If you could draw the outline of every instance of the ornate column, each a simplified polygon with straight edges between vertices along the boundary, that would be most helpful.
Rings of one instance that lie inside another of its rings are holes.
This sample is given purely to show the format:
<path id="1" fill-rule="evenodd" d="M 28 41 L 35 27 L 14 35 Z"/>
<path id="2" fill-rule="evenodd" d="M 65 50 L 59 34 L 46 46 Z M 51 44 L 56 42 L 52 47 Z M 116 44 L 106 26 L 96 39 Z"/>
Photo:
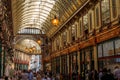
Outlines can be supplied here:
<path id="1" fill-rule="evenodd" d="M 93 47 L 94 51 L 93 49 L 94 59 L 94 69 L 98 71 L 98 65 L 97 52 L 97 45 L 94 45 Z"/>

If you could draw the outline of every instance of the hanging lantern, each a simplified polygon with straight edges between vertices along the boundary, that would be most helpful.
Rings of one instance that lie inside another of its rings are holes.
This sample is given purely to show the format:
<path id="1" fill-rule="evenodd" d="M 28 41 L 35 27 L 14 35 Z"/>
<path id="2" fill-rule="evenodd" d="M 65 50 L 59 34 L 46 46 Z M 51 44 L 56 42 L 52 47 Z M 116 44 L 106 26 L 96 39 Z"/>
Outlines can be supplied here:
<path id="1" fill-rule="evenodd" d="M 35 51 L 36 49 L 35 45 L 34 47 L 33 45 L 32 50 Z"/>
<path id="2" fill-rule="evenodd" d="M 29 51 L 32 52 L 33 51 L 32 48 L 29 48 Z"/>
<path id="3" fill-rule="evenodd" d="M 26 46 L 25 51 L 28 52 L 29 52 L 29 50 Z"/>
<path id="4" fill-rule="evenodd" d="M 38 40 L 37 43 L 40 44 L 41 44 L 41 40 Z"/>
<path id="5" fill-rule="evenodd" d="M 56 26 L 59 24 L 59 20 L 55 15 L 53 21 L 52 19 L 52 23 L 55 27 Z"/>

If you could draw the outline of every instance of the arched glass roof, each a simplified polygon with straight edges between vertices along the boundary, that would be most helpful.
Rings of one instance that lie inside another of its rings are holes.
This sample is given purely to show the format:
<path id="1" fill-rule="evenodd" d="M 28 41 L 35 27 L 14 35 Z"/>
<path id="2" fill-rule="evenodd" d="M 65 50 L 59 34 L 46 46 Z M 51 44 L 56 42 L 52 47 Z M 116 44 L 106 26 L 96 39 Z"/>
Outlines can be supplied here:
<path id="1" fill-rule="evenodd" d="M 51 23 L 51 18 L 52 20 L 55 15 L 59 18 L 60 18 L 60 24 L 57 26 L 60 27 L 60 25 L 64 23 L 76 10 L 80 7 L 83 0 L 16 0 L 12 0 L 12 10 L 13 18 L 14 32 L 15 30 L 14 34 L 17 34 L 19 30 L 24 28 L 31 27 L 38 28 L 42 30 L 47 34 L 48 32 L 48 34 L 52 32 L 54 32 L 55 29 L 54 28 L 52 24 Z M 87 0 L 84 0 L 85 1 Z"/>
<path id="2" fill-rule="evenodd" d="M 15 44 L 15 49 L 17 49 L 21 51 L 25 52 L 29 54 L 41 54 L 41 48 L 39 44 L 33 40 L 29 39 L 21 39 L 20 41 Z M 32 47 L 35 47 L 35 51 L 31 53 L 30 52 L 26 52 L 26 48 L 28 48 L 28 49 Z"/>

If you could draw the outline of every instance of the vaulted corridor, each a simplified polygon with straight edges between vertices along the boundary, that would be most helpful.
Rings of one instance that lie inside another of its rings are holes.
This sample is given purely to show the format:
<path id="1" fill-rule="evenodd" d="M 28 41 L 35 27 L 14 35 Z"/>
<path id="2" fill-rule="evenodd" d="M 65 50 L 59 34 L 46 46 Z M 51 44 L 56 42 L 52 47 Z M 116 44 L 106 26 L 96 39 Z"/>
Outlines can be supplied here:
<path id="1" fill-rule="evenodd" d="M 120 0 L 0 0 L 0 79 L 11 80 L 40 80 L 43 78 L 47 78 L 46 80 L 77 80 L 108 80 L 104 78 L 103 79 L 104 73 L 109 74 L 109 70 L 113 76 L 109 80 L 115 80 L 120 80 L 120 22 Z M 28 79 L 32 77 L 30 76 L 34 77 L 32 79 Z M 98 74 L 102 74 L 102 78 L 100 75 Z"/>

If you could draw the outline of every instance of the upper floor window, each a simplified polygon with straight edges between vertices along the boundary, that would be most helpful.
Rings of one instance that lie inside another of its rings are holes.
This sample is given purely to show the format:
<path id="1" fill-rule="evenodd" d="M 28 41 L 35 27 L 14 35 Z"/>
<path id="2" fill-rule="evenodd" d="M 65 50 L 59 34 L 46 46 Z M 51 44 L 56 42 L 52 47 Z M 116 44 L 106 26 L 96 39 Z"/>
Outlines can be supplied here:
<path id="1" fill-rule="evenodd" d="M 120 55 L 120 39 L 116 39 L 118 40 L 115 40 L 115 55 Z"/>
<path id="2" fill-rule="evenodd" d="M 76 33 L 76 25 L 73 25 L 72 28 L 72 32 L 71 37 L 72 35 L 72 41 L 75 41 Z"/>
<path id="3" fill-rule="evenodd" d="M 60 40 L 59 37 L 56 39 L 56 49 L 59 50 L 60 43 L 59 40 Z"/>
<path id="4" fill-rule="evenodd" d="M 110 21 L 110 8 L 109 4 L 110 6 L 109 2 L 110 4 L 109 0 L 102 0 L 101 4 L 101 8 L 102 12 L 101 10 L 102 14 L 101 13 L 102 17 L 102 23 L 103 25 L 109 23 Z"/>
<path id="5" fill-rule="evenodd" d="M 91 31 L 92 29 L 92 13 L 90 13 L 89 16 L 89 25 Z"/>
<path id="6" fill-rule="evenodd" d="M 97 7 L 95 11 L 96 13 L 96 26 L 99 26 L 99 17 L 100 19 L 99 14 L 99 8 Z"/>
<path id="7" fill-rule="evenodd" d="M 63 46 L 67 45 L 66 44 L 67 38 L 67 33 L 65 32 L 64 31 L 62 36 Z"/>
<path id="8" fill-rule="evenodd" d="M 88 32 L 88 15 L 87 13 L 84 17 L 83 15 L 83 26 L 84 34 L 87 34 Z"/>
<path id="9" fill-rule="evenodd" d="M 80 29 L 80 36 L 81 34 L 82 36 L 83 32 L 82 20 L 79 21 Z"/>
<path id="10" fill-rule="evenodd" d="M 116 4 L 116 0 L 112 0 L 112 9 L 113 17 L 114 19 L 117 15 Z"/>

